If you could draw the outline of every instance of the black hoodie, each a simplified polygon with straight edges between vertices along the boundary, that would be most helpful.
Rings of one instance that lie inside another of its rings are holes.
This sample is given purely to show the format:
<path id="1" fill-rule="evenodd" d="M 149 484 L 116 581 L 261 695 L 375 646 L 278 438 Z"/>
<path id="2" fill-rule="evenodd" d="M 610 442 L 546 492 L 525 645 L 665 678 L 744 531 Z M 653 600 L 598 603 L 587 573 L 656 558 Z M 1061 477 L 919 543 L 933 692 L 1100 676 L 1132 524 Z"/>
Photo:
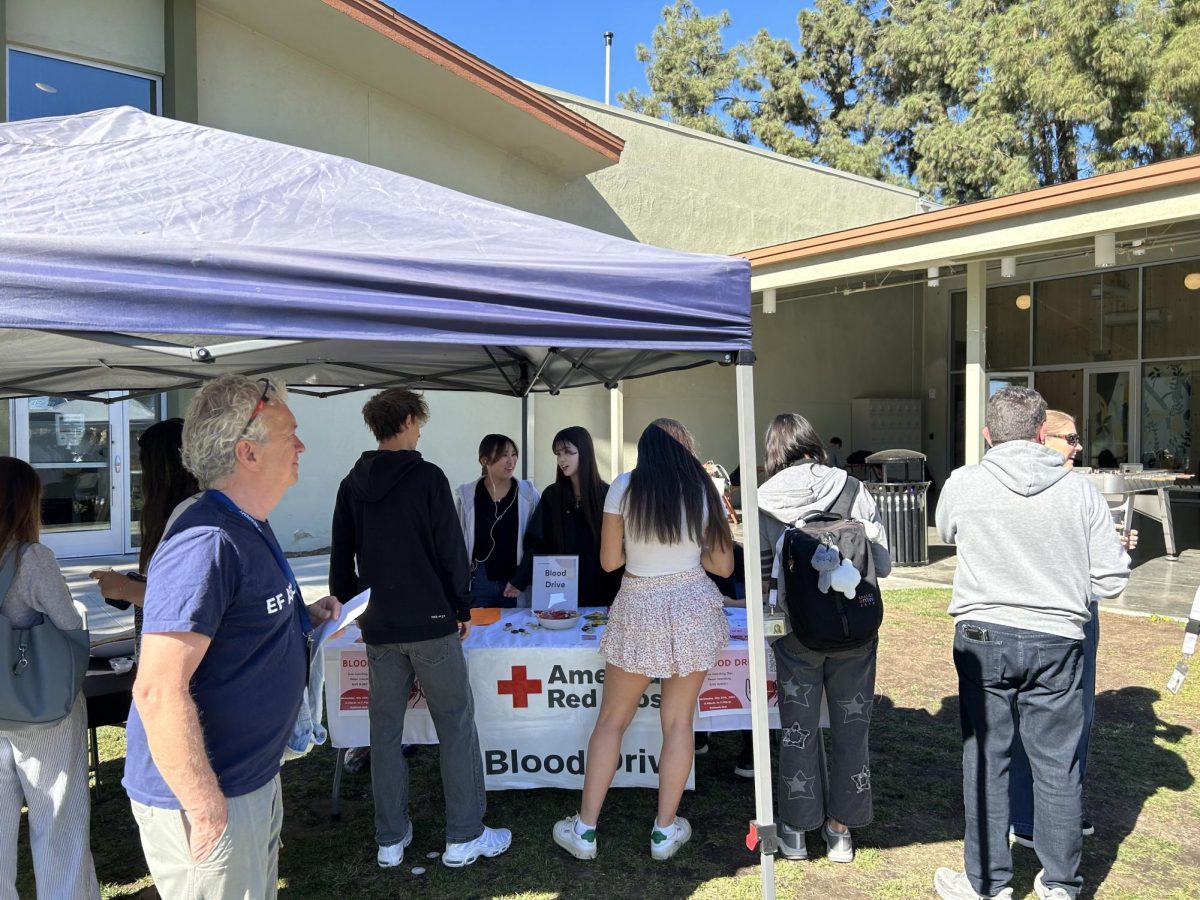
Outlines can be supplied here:
<path id="1" fill-rule="evenodd" d="M 469 571 L 463 534 L 457 516 L 450 486 L 443 472 L 415 451 L 366 451 L 340 485 L 333 516 L 329 582 L 330 592 L 343 602 L 370 587 L 370 604 L 358 621 L 366 644 L 405 643 L 439 638 L 457 631 L 459 621 L 469 621 L 471 609 Z"/>

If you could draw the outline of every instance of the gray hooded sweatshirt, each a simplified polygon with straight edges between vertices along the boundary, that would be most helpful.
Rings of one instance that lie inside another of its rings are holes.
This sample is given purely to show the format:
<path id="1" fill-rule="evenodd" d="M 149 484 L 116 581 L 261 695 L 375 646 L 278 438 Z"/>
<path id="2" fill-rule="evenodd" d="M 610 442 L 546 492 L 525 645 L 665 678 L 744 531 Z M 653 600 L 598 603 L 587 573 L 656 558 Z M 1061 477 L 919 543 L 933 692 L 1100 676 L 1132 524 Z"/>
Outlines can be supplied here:
<path id="1" fill-rule="evenodd" d="M 779 472 L 758 488 L 758 505 L 760 512 L 760 553 L 764 580 L 769 578 L 776 546 L 781 535 L 802 516 L 810 512 L 828 510 L 836 500 L 846 482 L 847 472 L 816 463 L 798 463 Z M 851 517 L 878 526 L 878 541 L 870 544 L 877 577 L 885 577 L 891 572 L 891 561 L 886 537 L 876 505 L 870 494 L 860 486 L 851 507 Z"/>
<path id="2" fill-rule="evenodd" d="M 1060 453 L 1031 441 L 1015 440 L 994 446 L 979 464 L 956 469 L 946 483 L 938 503 L 936 518 L 939 534 L 947 543 L 957 545 L 958 557 L 949 612 L 954 618 L 986 622 L 1074 639 L 1083 639 L 1083 624 L 1090 619 L 1089 599 L 1113 599 L 1123 591 L 1129 576 L 1129 558 L 1120 545 L 1106 501 L 1094 485 L 1084 477 L 1070 477 Z"/>

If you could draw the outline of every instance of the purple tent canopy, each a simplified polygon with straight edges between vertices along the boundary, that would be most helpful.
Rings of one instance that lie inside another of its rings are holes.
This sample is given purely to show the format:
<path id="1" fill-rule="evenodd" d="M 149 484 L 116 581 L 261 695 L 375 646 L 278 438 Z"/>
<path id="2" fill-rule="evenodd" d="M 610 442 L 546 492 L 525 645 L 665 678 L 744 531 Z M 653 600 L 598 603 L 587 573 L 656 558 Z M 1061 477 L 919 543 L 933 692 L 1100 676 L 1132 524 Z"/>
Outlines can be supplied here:
<path id="1" fill-rule="evenodd" d="M 0 396 L 173 388 L 225 371 L 274 372 L 318 394 L 394 382 L 515 394 L 600 383 L 732 358 L 750 347 L 749 264 L 741 259 L 667 251 L 508 208 L 356 161 L 123 109 L 0 125 L 0 329 L 0 368 Z"/>

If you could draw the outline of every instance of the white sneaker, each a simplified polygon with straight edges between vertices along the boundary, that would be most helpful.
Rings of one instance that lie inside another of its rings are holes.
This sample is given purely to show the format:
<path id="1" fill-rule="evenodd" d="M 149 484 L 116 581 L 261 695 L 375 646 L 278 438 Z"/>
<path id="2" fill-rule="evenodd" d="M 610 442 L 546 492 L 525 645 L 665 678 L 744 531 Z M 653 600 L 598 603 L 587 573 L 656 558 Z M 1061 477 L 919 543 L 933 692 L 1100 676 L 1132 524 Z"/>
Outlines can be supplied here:
<path id="1" fill-rule="evenodd" d="M 382 868 L 389 868 L 398 866 L 403 863 L 405 848 L 411 843 L 413 836 L 413 830 L 411 820 L 408 831 L 404 839 L 397 843 L 389 845 L 379 845 L 377 855 L 377 865 Z"/>
<path id="2" fill-rule="evenodd" d="M 849 863 L 853 861 L 854 857 L 853 843 L 849 830 L 842 832 L 833 831 L 826 821 L 822 826 L 822 834 L 827 845 L 827 858 L 831 861 L 841 863 Z"/>
<path id="3" fill-rule="evenodd" d="M 650 845 L 651 857 L 656 860 L 666 860 L 672 857 L 692 836 L 692 830 L 689 822 L 685 818 L 677 816 L 674 821 L 674 832 L 669 836 L 660 831 L 656 823 L 652 829 Z"/>
<path id="4" fill-rule="evenodd" d="M 1041 900 L 1071 900 L 1069 893 L 1064 889 L 1060 887 L 1048 888 L 1043 881 L 1044 869 L 1036 874 L 1034 885 L 1036 896 Z"/>
<path id="5" fill-rule="evenodd" d="M 1013 892 L 1011 887 L 1005 887 L 995 894 L 990 896 L 979 895 L 972 887 L 969 880 L 964 872 L 943 867 L 936 870 L 934 878 L 934 888 L 942 900 L 1012 900 Z"/>
<path id="6" fill-rule="evenodd" d="M 494 829 L 485 826 L 480 836 L 470 842 L 448 843 L 441 859 L 445 866 L 454 868 L 463 867 L 471 864 L 481 857 L 495 857 L 507 851 L 511 845 L 512 835 L 510 830 L 502 828 Z"/>
<path id="7" fill-rule="evenodd" d="M 557 822 L 553 828 L 553 836 L 555 843 L 580 860 L 591 860 L 596 859 L 598 848 L 595 828 L 588 829 L 582 835 L 577 832 L 575 827 L 578 820 L 578 815 L 573 815 Z"/>

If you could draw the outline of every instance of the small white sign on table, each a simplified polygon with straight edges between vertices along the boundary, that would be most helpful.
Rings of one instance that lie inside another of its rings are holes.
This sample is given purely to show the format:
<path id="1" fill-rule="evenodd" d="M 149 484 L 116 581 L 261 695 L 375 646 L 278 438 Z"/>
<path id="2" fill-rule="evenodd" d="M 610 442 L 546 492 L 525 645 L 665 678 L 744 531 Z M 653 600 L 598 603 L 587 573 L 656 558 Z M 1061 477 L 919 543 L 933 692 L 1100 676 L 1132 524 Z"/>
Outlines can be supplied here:
<path id="1" fill-rule="evenodd" d="M 579 556 L 534 556 L 531 585 L 532 597 L 532 610 L 537 611 L 552 609 L 578 610 L 579 566 Z"/>

